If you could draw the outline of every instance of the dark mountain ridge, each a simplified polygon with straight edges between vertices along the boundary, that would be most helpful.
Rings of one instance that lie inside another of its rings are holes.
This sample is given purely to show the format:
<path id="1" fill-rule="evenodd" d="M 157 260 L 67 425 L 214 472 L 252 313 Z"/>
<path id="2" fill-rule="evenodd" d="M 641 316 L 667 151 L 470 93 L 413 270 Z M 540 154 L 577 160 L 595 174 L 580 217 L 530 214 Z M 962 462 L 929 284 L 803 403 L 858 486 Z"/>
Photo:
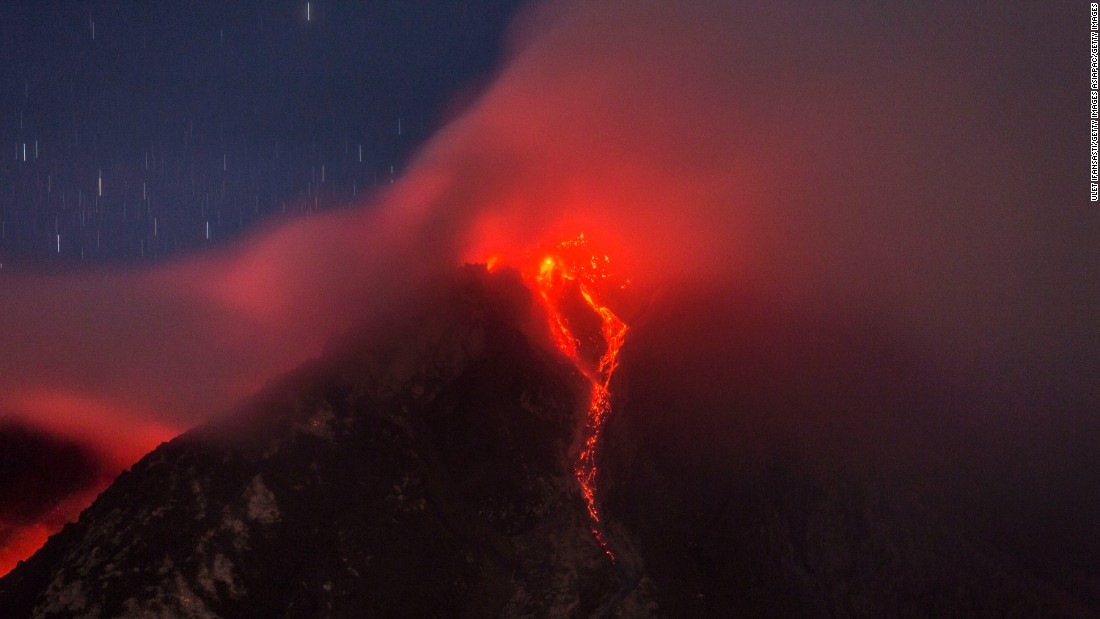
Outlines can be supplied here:
<path id="1" fill-rule="evenodd" d="M 605 533 L 619 560 L 612 564 L 592 536 L 584 503 L 571 469 L 587 400 L 585 380 L 548 344 L 545 317 L 517 274 L 470 265 L 329 348 L 325 355 L 272 382 L 230 418 L 194 429 L 147 455 L 34 556 L 0 581 L 2 617 L 427 617 L 758 616 L 762 617 L 1097 616 L 1098 601 L 1074 574 L 1036 570 L 985 533 L 969 505 L 926 468 L 900 461 L 880 467 L 892 445 L 886 425 L 868 426 L 864 417 L 832 408 L 833 396 L 792 386 L 852 374 L 856 360 L 826 355 L 819 370 L 805 358 L 796 360 L 798 377 L 783 374 L 791 350 L 768 353 L 784 320 L 731 314 L 708 325 L 692 312 L 723 307 L 705 299 L 687 309 L 653 308 L 630 334 L 612 390 L 617 395 L 599 459 Z M 737 351 L 690 358 L 682 354 L 734 342 L 722 328 L 748 330 Z M 876 389 L 898 370 L 887 364 L 865 380 Z M 856 397 L 858 412 L 900 398 L 890 393 L 880 401 Z M 923 409 L 920 403 L 892 412 L 903 418 Z M 792 418 L 785 405 L 809 411 Z"/>
<path id="2" fill-rule="evenodd" d="M 527 293 L 517 278 L 492 277 L 471 267 L 422 311 L 377 324 L 369 337 L 377 345 L 364 348 L 359 337 L 335 346 L 326 356 L 271 384 L 231 421 L 201 427 L 159 447 L 116 480 L 81 517 L 0 582 L 0 603 L 6 617 L 222 616 L 226 617 L 401 616 L 415 617 L 592 612 L 618 589 L 611 566 L 591 535 L 567 457 L 576 430 L 582 384 L 568 366 L 532 344 L 516 326 L 531 309 Z"/>

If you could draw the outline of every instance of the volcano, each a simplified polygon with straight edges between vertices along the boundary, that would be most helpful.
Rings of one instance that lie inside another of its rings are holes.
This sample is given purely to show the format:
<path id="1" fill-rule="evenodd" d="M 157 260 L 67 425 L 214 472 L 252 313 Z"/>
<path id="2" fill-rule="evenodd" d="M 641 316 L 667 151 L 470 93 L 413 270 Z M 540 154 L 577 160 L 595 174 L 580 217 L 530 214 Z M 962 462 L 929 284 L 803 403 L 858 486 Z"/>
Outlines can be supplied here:
<path id="1" fill-rule="evenodd" d="M 325 354 L 270 384 L 229 419 L 202 426 L 162 445 L 116 479 L 89 509 L 0 581 L 0 608 L 4 617 L 379 617 L 916 616 L 1088 616 L 1100 609 L 1100 596 L 1072 569 L 1057 571 L 1033 554 L 1026 561 L 990 536 L 991 526 L 953 502 L 948 485 L 895 468 L 860 466 L 876 457 L 867 437 L 885 437 L 886 430 L 846 436 L 844 458 L 830 451 L 830 429 L 793 432 L 778 423 L 767 424 L 769 437 L 714 426 L 714 418 L 760 397 L 767 376 L 777 374 L 761 342 L 774 341 L 764 318 L 740 315 L 738 321 L 754 326 L 740 343 L 759 368 L 736 368 L 755 389 L 713 384 L 708 397 L 688 397 L 682 366 L 705 367 L 669 353 L 668 341 L 684 343 L 703 322 L 688 319 L 688 308 L 714 305 L 684 302 L 643 313 L 626 341 L 585 344 L 579 324 L 601 331 L 596 302 L 552 303 L 586 291 L 559 271 L 555 285 L 541 288 L 511 268 L 469 265 L 355 334 L 332 344 Z M 566 307 L 582 352 L 562 350 L 556 307 Z M 622 353 L 620 370 L 612 376 L 606 358 L 609 350 Z M 592 411 L 611 414 L 593 424 Z M 696 383 L 714 378 L 694 371 Z"/>
<path id="2" fill-rule="evenodd" d="M 622 581 L 591 532 L 584 499 L 573 475 L 571 449 L 587 400 L 586 379 L 568 362 L 535 345 L 525 332 L 537 305 L 515 271 L 490 276 L 483 267 L 469 267 L 442 286 L 444 292 L 415 304 L 432 309 L 397 313 L 376 329 L 331 348 L 326 355 L 271 385 L 245 406 L 233 422 L 201 427 L 159 447 L 122 476 L 72 525 L 53 537 L 41 551 L 2 580 L 0 602 L 6 617 L 213 616 L 466 616 L 597 613 L 622 593 Z"/>

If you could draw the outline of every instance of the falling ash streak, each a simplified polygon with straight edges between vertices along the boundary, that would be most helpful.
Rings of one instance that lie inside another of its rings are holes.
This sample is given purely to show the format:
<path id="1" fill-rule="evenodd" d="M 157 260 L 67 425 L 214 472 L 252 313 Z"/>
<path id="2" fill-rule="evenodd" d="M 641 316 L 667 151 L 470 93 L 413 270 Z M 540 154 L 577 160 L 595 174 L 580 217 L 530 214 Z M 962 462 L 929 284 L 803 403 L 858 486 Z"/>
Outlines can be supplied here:
<path id="1" fill-rule="evenodd" d="M 613 312 L 598 301 L 595 290 L 599 281 L 610 277 L 606 270 L 607 259 L 592 257 L 586 261 L 567 265 L 561 257 L 549 256 L 540 265 L 536 283 L 548 315 L 549 325 L 556 345 L 573 363 L 592 385 L 584 432 L 584 442 L 572 469 L 580 485 L 592 523 L 592 533 L 603 550 L 614 563 L 616 558 L 603 534 L 602 523 L 596 497 L 597 453 L 602 429 L 611 411 L 609 384 L 618 363 L 618 356 L 628 328 Z M 557 290 L 559 299 L 552 298 L 559 281 L 576 281 L 586 305 L 601 318 L 601 336 L 606 346 L 594 373 L 585 369 L 579 354 L 578 339 L 572 334 L 558 305 L 561 290 Z M 587 243 L 582 235 L 575 240 L 563 242 L 557 249 L 587 249 Z"/>

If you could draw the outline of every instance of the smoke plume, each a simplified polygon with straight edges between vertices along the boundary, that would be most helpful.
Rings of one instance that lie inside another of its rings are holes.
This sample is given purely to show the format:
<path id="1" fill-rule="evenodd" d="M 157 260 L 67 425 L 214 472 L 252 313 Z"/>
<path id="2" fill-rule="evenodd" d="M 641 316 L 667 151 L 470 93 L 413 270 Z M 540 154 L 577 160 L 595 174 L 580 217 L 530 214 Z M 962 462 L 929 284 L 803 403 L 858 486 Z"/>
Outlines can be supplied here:
<path id="1" fill-rule="evenodd" d="M 273 376 L 318 353 L 332 336 L 397 305 L 426 278 L 467 261 L 518 260 L 528 249 L 585 233 L 632 283 L 620 314 L 635 326 L 621 355 L 632 400 L 665 403 L 646 415 L 686 417 L 696 410 L 719 444 L 742 448 L 760 426 L 817 427 L 834 415 L 877 428 L 888 415 L 894 444 L 914 452 L 949 441 L 1002 473 L 1027 475 L 1035 484 L 1073 469 L 1095 445 L 1100 388 L 1100 339 L 1095 318 L 1100 302 L 1100 226 L 1084 200 L 1083 97 L 1069 97 L 1064 86 L 1077 80 L 1079 17 L 1061 9 L 944 3 L 862 6 L 840 3 L 604 1 L 534 4 L 512 25 L 510 55 L 497 78 L 423 149 L 400 182 L 361 208 L 270 227 L 230 246 L 152 269 L 5 277 L 0 295 L 0 407 L 18 422 L 93 445 L 118 467 L 192 424 L 222 414 Z M 1076 476 L 1063 487 L 1071 495 L 1086 487 Z"/>

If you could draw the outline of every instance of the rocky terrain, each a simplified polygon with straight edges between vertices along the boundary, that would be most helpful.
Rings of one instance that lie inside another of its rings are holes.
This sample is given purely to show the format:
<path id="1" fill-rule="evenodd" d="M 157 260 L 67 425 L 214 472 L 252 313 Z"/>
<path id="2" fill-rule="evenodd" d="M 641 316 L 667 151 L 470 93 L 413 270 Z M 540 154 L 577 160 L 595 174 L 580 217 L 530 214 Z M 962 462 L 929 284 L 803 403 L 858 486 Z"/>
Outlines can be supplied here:
<path id="1" fill-rule="evenodd" d="M 228 420 L 201 427 L 157 448 L 114 482 L 78 520 L 53 537 L 42 550 L 0 581 L 0 615 L 6 618 L 187 617 L 721 617 L 1097 616 L 1095 592 L 1071 579 L 1037 573 L 975 531 L 934 483 L 842 465 L 824 466 L 795 447 L 756 459 L 733 453 L 731 441 L 715 441 L 703 423 L 667 424 L 667 412 L 706 419 L 705 401 L 669 402 L 650 392 L 660 381 L 644 379 L 663 365 L 649 358 L 644 338 L 622 370 L 627 374 L 601 457 L 608 539 L 620 561 L 611 563 L 591 535 L 584 504 L 570 469 L 586 394 L 580 376 L 540 341 L 538 310 L 517 275 L 467 267 L 430 297 L 335 345 L 322 357 L 269 385 Z"/>
<path id="2" fill-rule="evenodd" d="M 158 448 L 121 477 L 85 513 L 0 584 L 0 604 L 6 617 L 192 617 L 461 616 L 590 614 L 606 603 L 618 588 L 611 565 L 592 538 L 567 456 L 576 429 L 580 384 L 567 367 L 531 344 L 515 325 L 529 302 L 517 280 L 489 282 L 483 272 L 467 271 L 431 312 L 386 324 L 392 337 L 369 349 L 350 343 L 268 387 L 233 422 L 200 428 Z"/>

